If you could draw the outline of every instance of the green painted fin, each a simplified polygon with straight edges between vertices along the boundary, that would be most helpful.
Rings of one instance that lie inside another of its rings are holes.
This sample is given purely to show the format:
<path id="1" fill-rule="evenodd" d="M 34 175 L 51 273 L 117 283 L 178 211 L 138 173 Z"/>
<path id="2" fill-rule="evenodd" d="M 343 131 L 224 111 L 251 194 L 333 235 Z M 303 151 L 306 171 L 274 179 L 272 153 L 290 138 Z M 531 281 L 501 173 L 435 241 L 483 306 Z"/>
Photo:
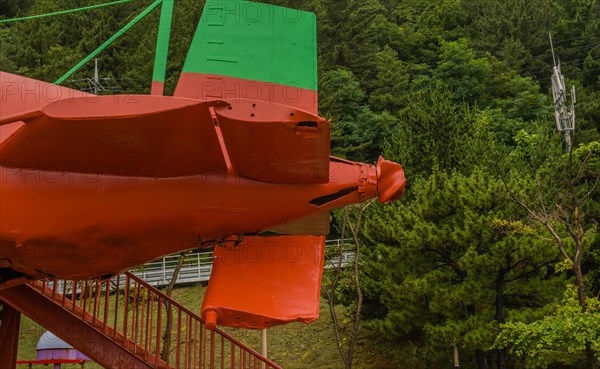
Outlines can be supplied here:
<path id="1" fill-rule="evenodd" d="M 203 12 L 184 65 L 183 72 L 219 75 L 297 87 L 317 91 L 317 66 L 316 17 L 313 13 L 248 1 L 230 0 L 207 0 Z"/>

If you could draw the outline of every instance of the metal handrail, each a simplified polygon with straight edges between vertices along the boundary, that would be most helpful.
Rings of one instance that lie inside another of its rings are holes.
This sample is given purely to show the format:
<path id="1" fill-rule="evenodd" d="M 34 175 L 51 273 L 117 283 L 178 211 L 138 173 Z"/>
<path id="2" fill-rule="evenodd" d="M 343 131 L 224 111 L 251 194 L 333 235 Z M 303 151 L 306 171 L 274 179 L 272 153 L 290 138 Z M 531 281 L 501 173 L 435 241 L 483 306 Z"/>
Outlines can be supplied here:
<path id="1" fill-rule="evenodd" d="M 179 273 L 177 278 L 176 285 L 203 282 L 207 282 L 210 278 L 213 260 L 212 251 L 202 251 L 186 254 L 185 256 L 186 260 Z M 129 271 L 155 287 L 162 287 L 166 286 L 170 283 L 172 275 L 175 270 L 180 257 L 178 254 L 165 256 Z M 345 243 L 342 246 L 342 240 L 338 239 L 326 241 L 326 247 L 328 248 L 344 246 L 341 265 L 344 267 L 352 263 L 354 259 L 354 251 L 353 246 Z M 339 256 L 333 255 L 326 263 L 325 268 L 337 267 Z"/>
<path id="2" fill-rule="evenodd" d="M 279 369 L 278 365 L 263 357 L 259 353 L 238 341 L 223 331 L 216 329 L 211 331 L 205 328 L 202 318 L 130 272 L 104 281 L 79 281 L 49 280 L 35 281 L 30 284 L 52 301 L 70 312 L 132 353 L 144 359 L 151 367 L 170 369 L 262 368 L 269 369 Z"/>

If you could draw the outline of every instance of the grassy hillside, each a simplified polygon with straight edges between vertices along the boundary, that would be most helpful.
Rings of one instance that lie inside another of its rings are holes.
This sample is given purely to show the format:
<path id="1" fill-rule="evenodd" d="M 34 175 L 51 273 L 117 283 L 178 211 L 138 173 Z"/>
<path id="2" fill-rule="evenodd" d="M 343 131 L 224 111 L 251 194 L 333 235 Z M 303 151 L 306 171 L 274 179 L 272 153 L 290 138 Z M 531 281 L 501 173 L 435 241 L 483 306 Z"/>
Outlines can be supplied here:
<path id="1" fill-rule="evenodd" d="M 320 317 L 315 323 L 307 325 L 299 323 L 294 323 L 283 326 L 274 327 L 269 330 L 269 357 L 284 368 L 295 369 L 316 368 L 331 369 L 344 368 L 336 348 L 333 328 L 326 303 L 322 301 Z M 355 367 L 368 369 L 383 368 L 396 368 L 385 356 L 382 349 L 370 339 L 363 336 L 359 340 L 355 361 Z M 26 317 L 22 317 L 19 353 L 19 359 L 24 360 L 35 359 L 35 349 L 39 338 L 45 330 Z M 200 285 L 188 287 L 179 288 L 174 291 L 174 298 L 192 311 L 199 312 L 206 286 Z M 225 331 L 256 350 L 260 352 L 260 331 L 226 328 Z M 91 369 L 102 368 L 98 365 L 90 363 L 84 367 Z M 79 368 L 79 365 L 68 365 L 63 368 Z M 42 365 L 38 368 L 47 368 Z"/>

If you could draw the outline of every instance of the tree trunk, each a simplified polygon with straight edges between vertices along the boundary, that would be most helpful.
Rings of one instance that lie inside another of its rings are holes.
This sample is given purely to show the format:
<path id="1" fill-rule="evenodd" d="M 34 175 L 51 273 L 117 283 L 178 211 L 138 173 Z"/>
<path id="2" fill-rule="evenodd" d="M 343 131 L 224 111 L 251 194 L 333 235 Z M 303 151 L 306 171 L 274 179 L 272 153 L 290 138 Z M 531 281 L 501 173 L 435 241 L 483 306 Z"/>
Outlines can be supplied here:
<path id="1" fill-rule="evenodd" d="M 573 268 L 575 274 L 578 293 L 578 298 L 581 309 L 582 312 L 586 312 L 587 308 L 585 292 L 584 280 L 581 268 L 581 261 L 575 260 Z"/>
<path id="2" fill-rule="evenodd" d="M 589 364 L 590 362 L 590 369 L 598 369 L 598 362 L 595 354 L 589 345 L 588 346 L 587 353 Z"/>
<path id="3" fill-rule="evenodd" d="M 589 343 L 587 343 L 586 346 L 586 354 L 588 362 L 589 368 L 592 369 L 598 369 L 598 362 L 596 356 Z"/>
<path id="4" fill-rule="evenodd" d="M 476 350 L 476 357 L 477 365 L 479 369 L 488 369 L 488 366 L 486 356 L 483 350 Z"/>
<path id="5" fill-rule="evenodd" d="M 507 350 L 505 349 L 498 349 L 497 351 L 496 349 L 497 357 L 496 355 L 497 367 L 499 369 L 506 369 L 507 367 L 506 363 L 507 355 Z"/>
<path id="6" fill-rule="evenodd" d="M 496 282 L 495 291 L 496 289 L 495 306 L 495 315 L 494 319 L 500 324 L 504 322 L 503 309 L 504 299 L 505 277 L 507 270 L 504 269 L 499 272 Z M 506 349 L 496 349 L 496 364 L 498 369 L 506 369 Z M 508 260 L 508 264 L 510 264 L 510 260 Z"/>
<path id="7" fill-rule="evenodd" d="M 344 369 L 351 369 L 353 363 L 354 347 L 357 340 L 360 327 L 360 323 L 363 300 L 363 295 L 360 280 L 360 251 L 361 246 L 359 238 L 362 217 L 364 212 L 374 201 L 370 201 L 359 209 L 357 219 L 355 224 L 351 223 L 348 213 L 348 207 L 344 207 L 344 216 L 342 226 L 342 244 L 338 258 L 338 265 L 334 267 L 334 280 L 327 295 L 336 338 L 336 344 L 344 365 Z M 354 244 L 355 257 L 353 263 L 353 279 L 356 296 L 356 301 L 357 305 L 354 313 L 352 326 L 350 331 L 346 337 L 342 337 L 342 326 L 335 312 L 335 299 L 336 289 L 341 275 L 343 251 L 343 246 L 347 227 L 350 231 Z M 344 349 L 344 342 L 347 341 L 346 351 Z"/>
<path id="8" fill-rule="evenodd" d="M 167 317 L 165 329 L 163 333 L 162 340 L 163 340 L 161 354 L 161 359 L 166 361 L 169 354 L 167 342 L 170 338 L 171 333 L 172 329 L 172 309 L 171 304 L 167 301 L 163 301 L 165 307 Z M 167 287 L 165 294 L 170 298 L 176 283 L 177 279 L 181 269 L 185 260 L 185 254 L 181 253 L 177 264 L 170 281 Z M 177 341 L 176 344 L 180 344 Z"/>

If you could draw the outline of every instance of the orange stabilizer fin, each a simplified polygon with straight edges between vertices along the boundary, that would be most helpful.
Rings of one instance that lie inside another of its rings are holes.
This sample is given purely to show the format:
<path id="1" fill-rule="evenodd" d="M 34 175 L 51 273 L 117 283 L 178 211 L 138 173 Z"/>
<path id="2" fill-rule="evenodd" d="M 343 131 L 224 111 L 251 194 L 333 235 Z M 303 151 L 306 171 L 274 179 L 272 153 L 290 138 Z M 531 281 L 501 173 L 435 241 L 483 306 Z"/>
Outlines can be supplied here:
<path id="1" fill-rule="evenodd" d="M 22 117 L 5 119 L 22 120 L 27 123 L 0 146 L 0 164 L 10 167 L 122 176 L 163 178 L 226 172 L 226 166 L 207 103 L 194 100 L 160 96 L 136 95 L 77 97 L 47 103 L 39 112 L 21 113 Z"/>
<path id="2" fill-rule="evenodd" d="M 330 130 L 330 122 L 318 116 L 289 106 L 263 101 L 238 99 L 216 106 L 215 111 L 225 144 L 235 170 L 238 174 L 246 178 L 270 183 L 293 184 L 329 183 Z"/>
<path id="3" fill-rule="evenodd" d="M 315 321 L 319 313 L 320 289 L 324 258 L 325 236 L 277 236 L 275 237 L 245 237 L 242 243 L 234 247 L 216 247 L 214 253 L 215 258 L 209 285 L 201 309 L 201 313 L 208 329 L 214 329 L 215 325 L 260 329 L 296 321 L 307 323 Z"/>
<path id="4" fill-rule="evenodd" d="M 40 114 L 43 107 L 50 103 L 66 99 L 71 99 L 86 96 L 94 96 L 83 92 L 25 77 L 0 71 L 0 144 L 6 141 L 19 130 L 24 127 L 24 123 L 20 120 L 36 116 Z"/>

